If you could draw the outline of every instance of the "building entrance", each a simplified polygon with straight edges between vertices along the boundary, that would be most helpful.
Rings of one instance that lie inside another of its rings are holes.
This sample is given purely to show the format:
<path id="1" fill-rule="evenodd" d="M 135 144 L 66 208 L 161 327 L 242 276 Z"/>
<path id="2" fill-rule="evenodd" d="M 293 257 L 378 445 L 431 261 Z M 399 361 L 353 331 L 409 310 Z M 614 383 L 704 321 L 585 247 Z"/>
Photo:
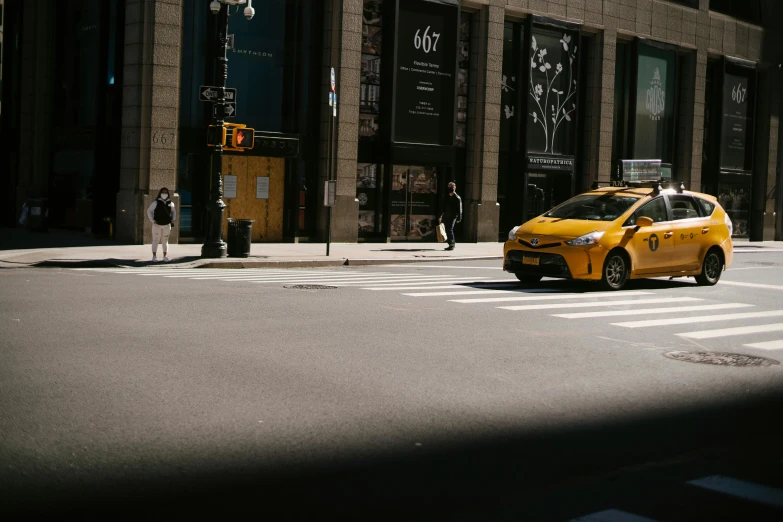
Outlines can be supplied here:
<path id="1" fill-rule="evenodd" d="M 525 220 L 529 220 L 546 212 L 572 197 L 573 193 L 572 176 L 569 172 L 532 172 L 528 174 L 528 185 L 526 193 L 526 211 Z"/>
<path id="2" fill-rule="evenodd" d="M 437 225 L 438 199 L 438 171 L 435 167 L 419 166 L 408 166 L 394 165 L 392 175 L 390 217 L 390 237 L 394 240 L 432 240 L 435 236 L 435 229 Z"/>

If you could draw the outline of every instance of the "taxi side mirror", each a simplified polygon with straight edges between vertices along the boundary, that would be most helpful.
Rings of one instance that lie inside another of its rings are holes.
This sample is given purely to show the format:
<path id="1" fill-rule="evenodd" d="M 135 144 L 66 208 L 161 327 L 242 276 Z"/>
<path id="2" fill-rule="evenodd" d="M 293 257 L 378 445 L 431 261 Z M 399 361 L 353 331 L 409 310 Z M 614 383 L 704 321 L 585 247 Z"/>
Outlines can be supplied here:
<path id="1" fill-rule="evenodd" d="M 653 219 L 649 217 L 643 216 L 639 216 L 641 217 L 638 217 L 635 223 L 636 228 L 637 227 L 648 227 L 653 225 L 654 223 Z"/>

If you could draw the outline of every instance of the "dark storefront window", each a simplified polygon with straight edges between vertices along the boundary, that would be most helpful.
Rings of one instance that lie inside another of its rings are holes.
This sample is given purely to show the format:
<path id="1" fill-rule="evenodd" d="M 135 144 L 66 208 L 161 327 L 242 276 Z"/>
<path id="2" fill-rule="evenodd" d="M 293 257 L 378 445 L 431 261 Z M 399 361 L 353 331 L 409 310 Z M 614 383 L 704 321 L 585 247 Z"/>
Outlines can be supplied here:
<path id="1" fill-rule="evenodd" d="M 109 220 L 114 216 L 116 196 L 119 185 L 119 148 L 121 141 L 122 80 L 119 76 L 122 66 L 124 1 L 116 0 L 69 0 L 56 3 L 57 18 L 62 22 L 57 24 L 54 64 L 51 166 L 49 181 L 49 226 L 80 230 L 106 236 L 109 231 Z"/>
<path id="2" fill-rule="evenodd" d="M 457 112 L 456 135 L 455 142 L 457 147 L 466 147 L 467 131 L 468 102 L 470 79 L 470 45 L 472 16 L 468 13 L 462 11 L 460 19 L 458 67 L 457 92 Z"/>
<path id="3" fill-rule="evenodd" d="M 526 67 L 528 71 L 526 90 L 526 178 L 523 220 L 527 220 L 559 204 L 573 196 L 574 187 L 577 117 L 580 82 L 579 77 L 581 54 L 580 33 L 577 27 L 570 24 L 556 25 L 534 20 L 532 24 Z"/>
<path id="4" fill-rule="evenodd" d="M 382 10 L 383 4 L 382 0 L 364 0 L 362 32 L 362 65 L 360 81 L 360 100 L 359 135 L 361 140 L 375 141 L 379 130 L 380 108 L 382 37 Z"/>
<path id="5" fill-rule="evenodd" d="M 433 240 L 435 236 L 435 227 L 438 225 L 436 211 L 438 207 L 438 168 L 431 166 L 410 166 L 395 165 L 392 172 L 390 217 L 391 221 L 391 229 L 390 234 L 393 239 L 424 240 Z"/>
<path id="6" fill-rule="evenodd" d="M 536 30 L 531 38 L 530 75 L 528 108 L 531 109 L 528 119 L 527 147 L 529 152 L 565 155 L 574 155 L 573 133 L 577 96 L 577 63 L 578 41 L 573 33 Z"/>
<path id="7" fill-rule="evenodd" d="M 672 150 L 673 144 L 671 138 L 674 125 L 674 113 L 676 65 L 676 52 L 672 50 L 665 50 L 639 43 L 637 63 L 635 106 L 633 144 L 632 159 L 661 159 L 664 165 L 668 164 L 668 176 L 663 177 L 671 177 Z"/>
<path id="8" fill-rule="evenodd" d="M 521 205 L 517 203 L 516 197 L 523 192 L 524 175 L 522 169 L 518 167 L 520 147 L 523 128 L 519 121 L 524 122 L 525 118 L 521 116 L 523 112 L 520 97 L 526 93 L 524 71 L 521 70 L 524 24 L 506 21 L 504 26 L 501 92 L 500 137 L 498 173 L 498 202 L 500 206 L 500 235 L 522 221 L 520 209 Z"/>
<path id="9" fill-rule="evenodd" d="M 704 190 L 716 196 L 733 223 L 733 237 L 749 237 L 751 225 L 751 197 L 753 189 L 753 164 L 756 91 L 756 70 L 752 64 L 734 62 L 728 59 L 708 62 L 706 90 L 707 98 L 705 113 L 705 132 L 703 150 L 703 180 Z"/>
<path id="10" fill-rule="evenodd" d="M 286 8 L 286 0 L 265 0 L 256 7 L 256 16 L 249 22 L 238 12 L 229 17 L 229 34 L 234 34 L 234 48 L 228 52 L 229 68 L 227 87 L 237 89 L 236 121 L 251 123 L 257 130 L 280 132 L 290 130 L 284 128 L 283 115 L 284 106 L 283 99 L 285 58 Z"/>
<path id="11" fill-rule="evenodd" d="M 383 222 L 383 205 L 381 199 L 383 192 L 383 165 L 371 163 L 357 163 L 357 199 L 359 203 L 359 237 L 364 238 L 379 234 L 382 230 Z"/>
<path id="12" fill-rule="evenodd" d="M 414 0 L 398 0 L 397 25 L 395 37 L 394 104 L 394 118 L 392 126 L 392 138 L 395 143 L 402 143 L 422 145 L 455 146 L 455 91 L 457 80 L 457 52 L 459 40 L 458 25 L 459 11 L 456 4 L 452 5 Z"/>
<path id="13" fill-rule="evenodd" d="M 275 211 L 267 216 L 265 241 L 277 237 L 305 237 L 314 230 L 318 161 L 317 145 L 320 126 L 321 66 L 323 51 L 323 4 L 297 0 L 267 0 L 255 6 L 256 14 L 249 22 L 242 14 L 242 6 L 229 8 L 229 34 L 233 34 L 233 48 L 227 51 L 228 67 L 227 87 L 237 89 L 236 112 L 227 122 L 243 123 L 256 130 L 256 147 L 240 156 L 248 161 L 233 160 L 232 167 L 240 179 L 270 178 L 270 197 L 257 197 L 254 189 L 242 186 L 231 203 L 226 217 L 238 217 L 229 212 L 257 212 L 267 204 Z M 210 190 L 211 152 L 206 146 L 206 126 L 212 122 L 211 104 L 199 100 L 200 85 L 215 85 L 216 18 L 210 11 L 207 4 L 185 2 L 183 9 L 183 40 L 182 59 L 180 99 L 180 133 L 178 185 L 183 222 L 180 229 L 184 236 L 199 238 L 205 233 L 207 204 Z M 224 176 L 228 173 L 226 163 L 235 153 L 227 153 L 224 158 Z"/>
<path id="14" fill-rule="evenodd" d="M 652 160 L 660 162 L 660 177 L 669 179 L 673 178 L 674 149 L 675 143 L 677 91 L 678 81 L 678 57 L 676 49 L 660 44 L 638 40 L 633 42 L 618 42 L 615 81 L 615 98 L 613 136 L 613 179 L 632 179 L 628 176 L 638 176 L 640 167 L 649 168 L 632 160 Z M 623 168 L 630 169 L 627 173 L 623 173 Z"/>

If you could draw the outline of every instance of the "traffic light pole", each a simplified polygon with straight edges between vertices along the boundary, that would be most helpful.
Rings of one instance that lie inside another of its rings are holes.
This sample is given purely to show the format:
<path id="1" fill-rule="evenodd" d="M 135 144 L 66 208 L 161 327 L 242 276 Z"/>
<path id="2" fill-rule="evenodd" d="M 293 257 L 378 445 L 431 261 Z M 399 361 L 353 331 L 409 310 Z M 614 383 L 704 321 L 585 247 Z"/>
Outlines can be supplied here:
<path id="1" fill-rule="evenodd" d="M 212 166 L 212 185 L 210 195 L 210 201 L 207 207 L 208 216 L 207 233 L 201 252 L 201 257 L 208 258 L 222 258 L 227 257 L 227 246 L 222 237 L 222 227 L 225 204 L 222 199 L 223 195 L 222 168 L 223 144 L 217 144 L 213 149 L 211 158 Z M 216 83 L 218 95 L 214 105 L 213 113 L 215 127 L 224 127 L 226 107 L 227 57 L 228 6 L 221 3 L 217 18 L 218 33 L 216 55 Z"/>
<path id="2" fill-rule="evenodd" d="M 327 133 L 327 162 L 327 181 L 332 181 L 333 155 L 333 120 L 331 103 L 330 102 L 329 113 L 329 123 Z M 332 205 L 328 205 L 326 239 L 326 256 L 330 256 L 331 231 L 332 211 Z M 328 200 L 329 196 L 328 192 L 329 188 L 329 182 L 324 186 L 327 193 L 324 198 Z"/>

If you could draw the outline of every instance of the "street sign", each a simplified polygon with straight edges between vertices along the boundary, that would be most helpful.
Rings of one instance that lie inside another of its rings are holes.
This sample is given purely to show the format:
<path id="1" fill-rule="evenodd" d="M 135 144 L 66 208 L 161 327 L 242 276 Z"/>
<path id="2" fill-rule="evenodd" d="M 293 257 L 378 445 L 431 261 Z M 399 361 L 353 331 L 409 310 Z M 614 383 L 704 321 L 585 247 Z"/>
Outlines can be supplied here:
<path id="1" fill-rule="evenodd" d="M 328 207 L 333 207 L 335 203 L 336 191 L 336 181 L 325 181 L 324 201 L 324 205 Z"/>
<path id="2" fill-rule="evenodd" d="M 334 68 L 332 66 L 331 71 L 330 78 L 331 88 L 331 92 L 335 92 L 336 84 L 336 77 Z"/>
<path id="3" fill-rule="evenodd" d="M 210 86 L 206 86 L 202 85 L 199 90 L 199 97 L 200 101 L 216 101 L 218 97 L 218 87 Z M 236 102 L 236 88 L 225 88 L 225 97 L 226 101 L 231 102 Z"/>
<path id="4" fill-rule="evenodd" d="M 221 105 L 217 104 L 213 104 L 213 117 L 218 119 L 222 116 L 224 118 L 232 117 L 236 116 L 236 103 L 228 102 L 225 106 L 224 114 L 220 115 L 220 109 Z"/>

